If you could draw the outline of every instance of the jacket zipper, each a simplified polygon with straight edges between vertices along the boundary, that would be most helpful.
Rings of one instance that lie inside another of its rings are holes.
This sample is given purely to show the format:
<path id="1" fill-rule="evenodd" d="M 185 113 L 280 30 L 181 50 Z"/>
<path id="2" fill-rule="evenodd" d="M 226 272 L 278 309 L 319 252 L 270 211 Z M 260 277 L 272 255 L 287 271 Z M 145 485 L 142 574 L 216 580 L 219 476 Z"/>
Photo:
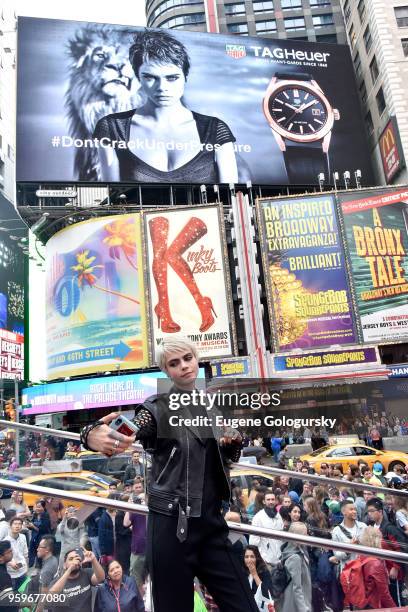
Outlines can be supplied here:
<path id="1" fill-rule="evenodd" d="M 156 484 L 158 484 L 162 478 L 169 465 L 169 464 L 173 457 L 178 447 L 174 446 L 171 451 L 171 452 L 167 461 L 156 480 Z"/>

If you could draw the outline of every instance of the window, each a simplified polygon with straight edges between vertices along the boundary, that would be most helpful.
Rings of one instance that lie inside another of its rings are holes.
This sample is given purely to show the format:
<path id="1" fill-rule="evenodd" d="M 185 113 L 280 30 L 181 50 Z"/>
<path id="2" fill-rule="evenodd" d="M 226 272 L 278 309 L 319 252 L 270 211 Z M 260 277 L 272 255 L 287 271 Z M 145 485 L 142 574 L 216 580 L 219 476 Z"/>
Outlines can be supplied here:
<path id="1" fill-rule="evenodd" d="M 253 8 L 254 12 L 264 12 L 273 10 L 273 1 L 271 0 L 253 0 Z"/>
<path id="2" fill-rule="evenodd" d="M 360 85 L 359 90 L 362 103 L 366 103 L 365 102 L 367 99 L 367 91 L 365 83 L 364 79 Z"/>
<path id="3" fill-rule="evenodd" d="M 245 14 L 245 4 L 243 3 L 237 3 L 235 4 L 226 4 L 225 7 L 225 14 L 228 15 L 232 16 L 237 15 L 241 15 Z"/>
<path id="4" fill-rule="evenodd" d="M 354 447 L 354 448 L 356 455 L 365 455 L 363 456 L 371 455 L 375 455 L 376 453 L 376 451 L 369 448 L 361 447 Z"/>
<path id="5" fill-rule="evenodd" d="M 401 39 L 401 42 L 404 56 L 407 57 L 408 57 L 408 39 Z"/>
<path id="6" fill-rule="evenodd" d="M 288 18 L 284 19 L 284 22 L 286 30 L 290 31 L 291 30 L 296 30 L 305 29 L 305 22 L 304 18 L 300 17 L 298 18 Z"/>
<path id="7" fill-rule="evenodd" d="M 364 19 L 366 10 L 365 5 L 365 1 L 367 0 L 359 0 L 358 7 L 357 5 L 357 9 L 359 16 L 361 24 L 362 23 Z"/>
<path id="8" fill-rule="evenodd" d="M 330 0 L 310 0 L 310 4 L 311 8 L 317 8 L 326 6 L 330 6 L 331 4 Z"/>
<path id="9" fill-rule="evenodd" d="M 375 56 L 374 56 L 370 64 L 370 72 L 373 84 L 375 83 L 379 75 L 379 71 L 377 61 Z"/>
<path id="10" fill-rule="evenodd" d="M 395 6 L 394 11 L 398 27 L 408 27 L 408 5 L 404 5 L 406 6 L 396 7 Z"/>
<path id="11" fill-rule="evenodd" d="M 352 24 L 349 30 L 349 36 L 350 44 L 353 50 L 356 42 L 356 33 L 355 33 L 353 24 Z"/>
<path id="12" fill-rule="evenodd" d="M 302 8 L 302 0 L 281 0 L 281 7 L 283 10 L 290 9 L 295 9 Z"/>
<path id="13" fill-rule="evenodd" d="M 374 126 L 372 118 L 371 113 L 369 110 L 365 117 L 365 122 L 367 130 L 369 135 L 373 133 L 374 131 Z"/>
<path id="14" fill-rule="evenodd" d="M 351 1 L 347 0 L 346 1 L 344 4 L 344 10 L 345 20 L 347 23 L 350 17 L 351 13 L 351 11 L 350 2 Z"/>
<path id="15" fill-rule="evenodd" d="M 361 75 L 361 69 L 362 71 L 361 64 L 361 59 L 359 54 L 357 51 L 357 53 L 353 60 L 354 65 L 356 74 L 357 76 Z"/>
<path id="16" fill-rule="evenodd" d="M 256 28 L 257 33 L 261 33 L 276 32 L 276 21 L 274 20 L 266 20 L 268 21 L 263 21 L 255 22 Z"/>
<path id="17" fill-rule="evenodd" d="M 337 35 L 335 34 L 324 34 L 322 35 L 317 35 L 316 38 L 317 42 L 324 43 L 338 44 L 337 43 Z"/>
<path id="18" fill-rule="evenodd" d="M 376 96 L 376 99 L 378 110 L 381 117 L 382 114 L 386 108 L 386 103 L 382 87 L 381 86 Z"/>
<path id="19" fill-rule="evenodd" d="M 174 28 L 182 27 L 188 25 L 193 25 L 201 23 L 205 23 L 205 13 L 193 13 L 189 15 L 180 16 L 173 18 L 168 19 L 162 22 L 161 27 Z"/>
<path id="20" fill-rule="evenodd" d="M 313 16 L 312 21 L 313 19 L 313 24 L 316 28 L 319 27 L 323 27 L 327 26 L 334 25 L 333 14 L 331 13 L 327 13 L 329 14 L 325 14 Z"/>
<path id="21" fill-rule="evenodd" d="M 155 8 L 150 15 L 148 26 L 152 23 L 156 17 L 173 8 L 179 6 L 188 5 L 201 4 L 203 0 L 164 0 L 160 5 Z"/>
<path id="22" fill-rule="evenodd" d="M 243 34 L 248 33 L 248 25 L 245 23 L 241 23 L 235 24 L 237 23 L 233 24 L 227 24 L 227 28 L 230 33 L 239 34 Z"/>
<path id="23" fill-rule="evenodd" d="M 341 447 L 333 450 L 329 453 L 328 452 L 327 457 L 341 457 L 354 456 L 354 452 L 352 448 L 346 447 Z"/>
<path id="24" fill-rule="evenodd" d="M 367 53 L 368 53 L 371 48 L 372 44 L 372 39 L 370 30 L 369 26 L 367 26 L 364 32 L 363 37 L 364 42 Z"/>

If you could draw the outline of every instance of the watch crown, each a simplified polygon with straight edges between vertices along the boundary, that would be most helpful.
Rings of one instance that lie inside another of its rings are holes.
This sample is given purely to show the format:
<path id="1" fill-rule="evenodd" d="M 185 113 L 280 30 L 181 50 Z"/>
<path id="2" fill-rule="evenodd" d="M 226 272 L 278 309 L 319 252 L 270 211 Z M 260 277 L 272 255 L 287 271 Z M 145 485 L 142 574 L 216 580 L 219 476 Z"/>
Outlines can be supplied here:
<path id="1" fill-rule="evenodd" d="M 334 120 L 339 120 L 340 118 L 340 113 L 338 109 L 333 109 L 334 116 Z"/>

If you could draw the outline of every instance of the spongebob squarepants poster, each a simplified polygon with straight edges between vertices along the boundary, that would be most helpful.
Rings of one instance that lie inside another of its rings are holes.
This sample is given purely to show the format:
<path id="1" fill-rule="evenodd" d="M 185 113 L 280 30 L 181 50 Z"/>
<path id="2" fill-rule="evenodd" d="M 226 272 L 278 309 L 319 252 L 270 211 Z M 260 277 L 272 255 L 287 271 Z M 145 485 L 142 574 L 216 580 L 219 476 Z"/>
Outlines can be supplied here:
<path id="1" fill-rule="evenodd" d="M 147 326 L 144 295 L 140 214 L 127 214 L 111 217 L 103 217 L 76 224 L 55 234 L 47 244 L 47 327 L 48 379 L 108 371 L 119 372 L 125 370 L 146 367 L 148 363 Z"/>

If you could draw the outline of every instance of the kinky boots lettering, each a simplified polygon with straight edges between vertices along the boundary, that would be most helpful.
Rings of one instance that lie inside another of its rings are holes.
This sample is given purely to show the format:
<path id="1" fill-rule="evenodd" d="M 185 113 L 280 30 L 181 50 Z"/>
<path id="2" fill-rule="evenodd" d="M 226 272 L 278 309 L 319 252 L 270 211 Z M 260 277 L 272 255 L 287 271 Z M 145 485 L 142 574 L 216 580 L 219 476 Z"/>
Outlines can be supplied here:
<path id="1" fill-rule="evenodd" d="M 194 262 L 192 270 L 192 274 L 201 273 L 209 273 L 218 271 L 222 268 L 217 267 L 217 262 L 214 256 L 214 249 L 205 249 L 202 244 L 199 251 L 193 251 L 188 254 L 187 259 L 188 262 Z"/>
<path id="2" fill-rule="evenodd" d="M 204 332 L 212 326 L 216 315 L 210 298 L 202 295 L 194 277 L 193 272 L 183 255 L 188 249 L 207 233 L 207 226 L 202 220 L 196 217 L 191 217 L 170 245 L 168 245 L 169 222 L 167 218 L 159 216 L 149 220 L 149 228 L 153 252 L 152 272 L 155 282 L 159 301 L 154 308 L 158 321 L 158 326 L 163 332 L 172 333 L 180 331 L 180 325 L 172 319 L 168 293 L 167 270 L 169 265 L 179 277 L 193 297 L 202 319 L 199 331 Z M 201 256 L 195 265 L 203 261 Z M 203 254 L 210 251 L 202 248 Z"/>

